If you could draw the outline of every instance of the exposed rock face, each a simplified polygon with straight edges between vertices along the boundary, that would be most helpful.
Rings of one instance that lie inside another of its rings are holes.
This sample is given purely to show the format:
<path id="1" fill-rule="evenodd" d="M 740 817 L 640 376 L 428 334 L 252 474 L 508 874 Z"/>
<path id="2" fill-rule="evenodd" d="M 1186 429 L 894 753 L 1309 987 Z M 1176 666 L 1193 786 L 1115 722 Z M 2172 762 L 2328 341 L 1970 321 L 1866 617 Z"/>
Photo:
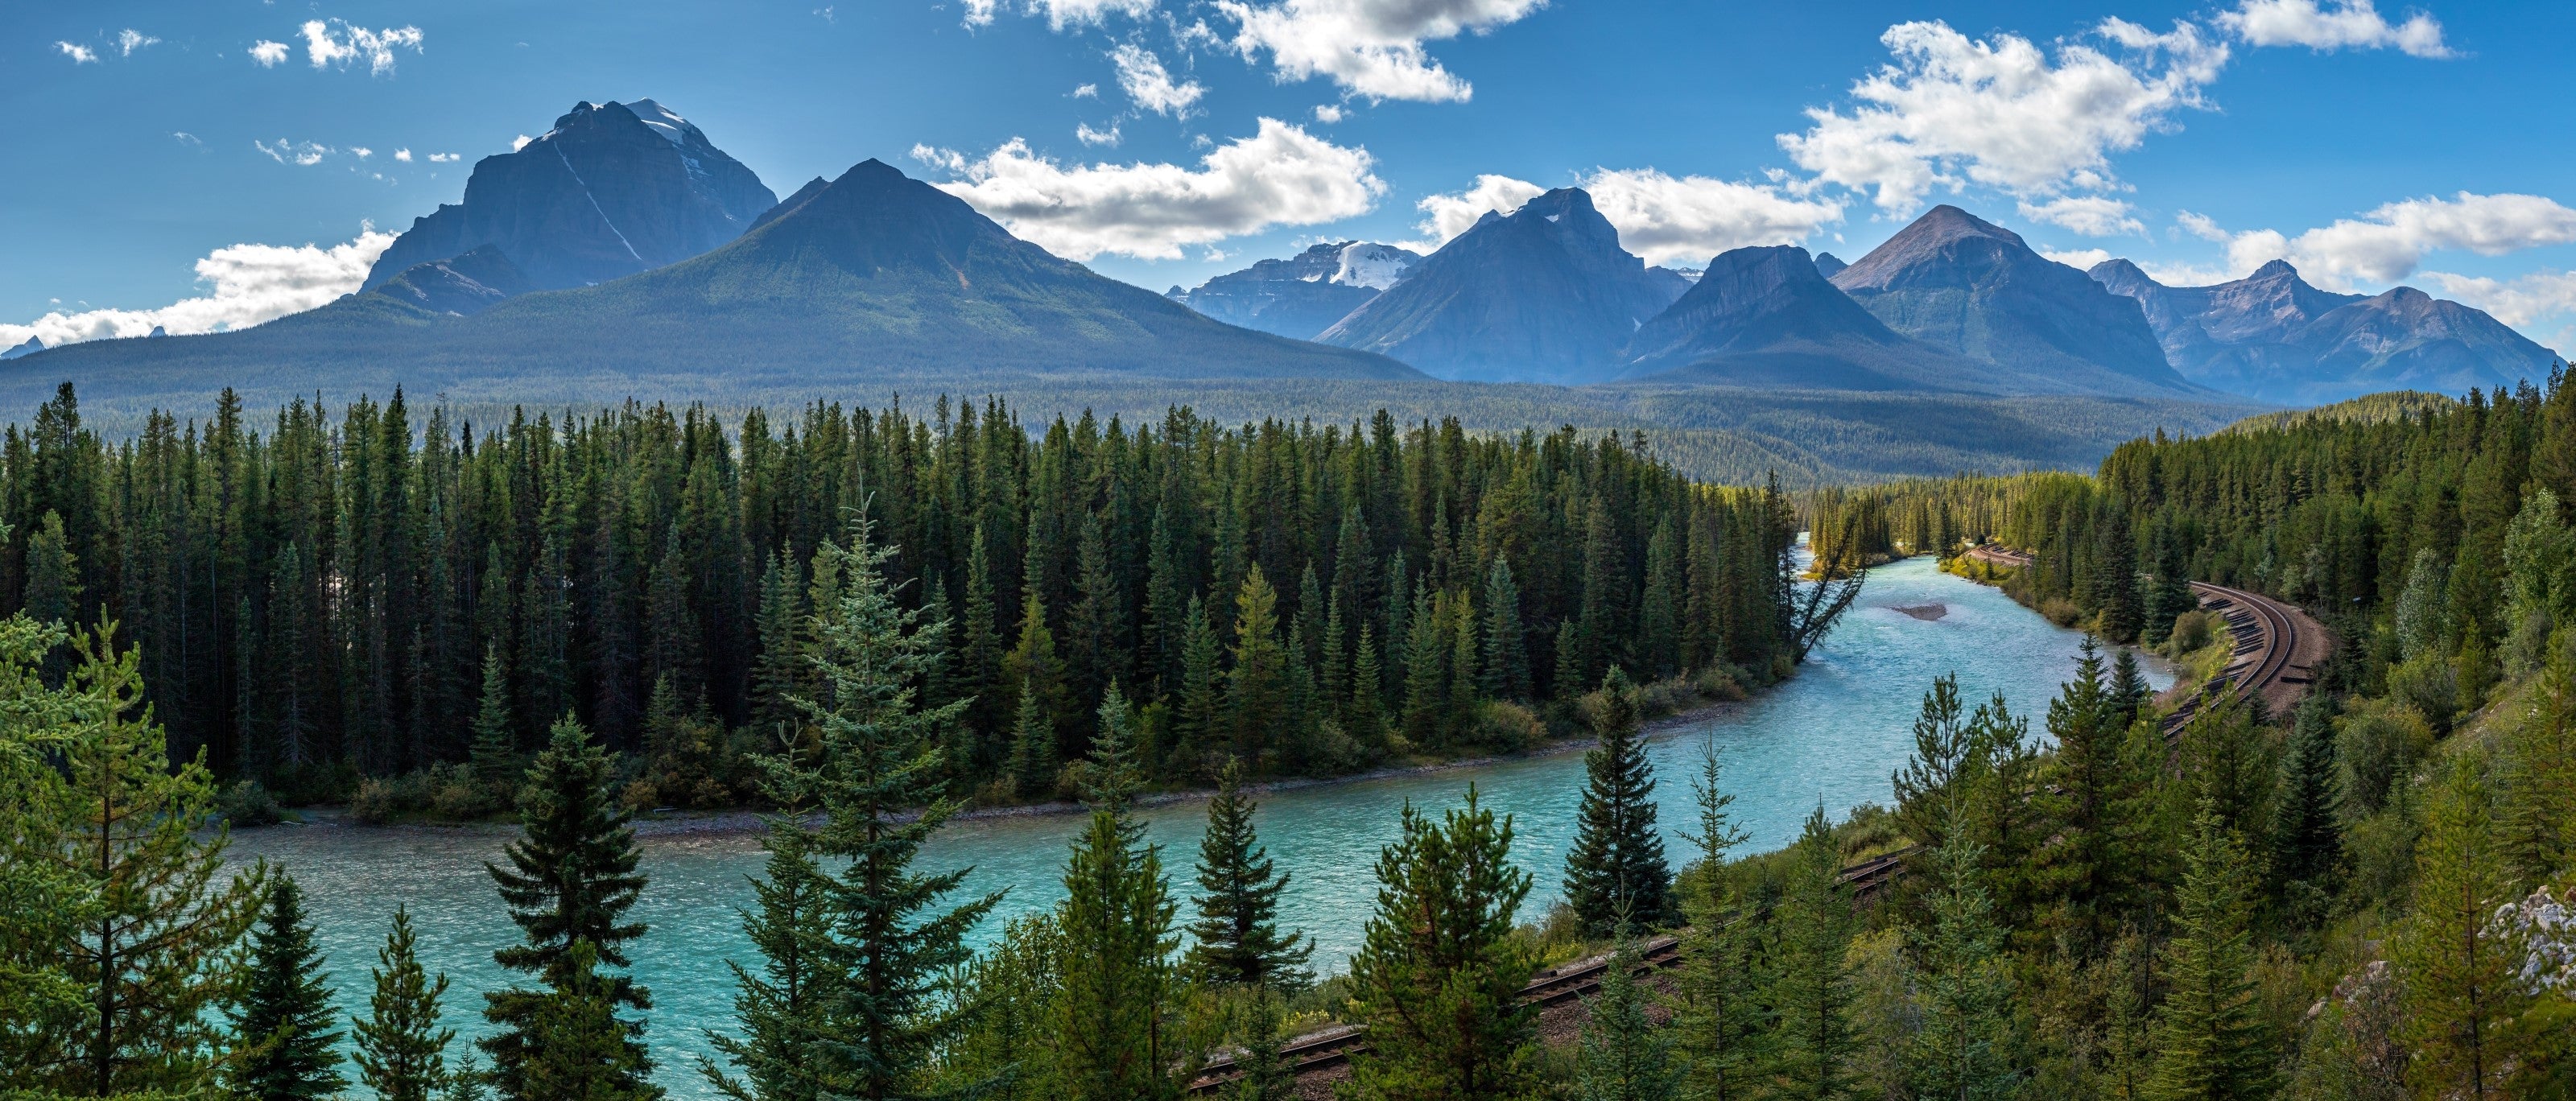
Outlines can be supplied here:
<path id="1" fill-rule="evenodd" d="M 2199 390 L 2174 371 L 2136 302 L 2114 295 L 2080 271 L 2040 256 L 2015 234 L 1946 204 L 1935 208 L 1831 279 L 1895 331 L 2018 374 L 2055 377 L 2071 390 L 2107 395 L 2170 396 L 2197 394 Z"/>
<path id="2" fill-rule="evenodd" d="M 1816 254 L 1815 263 L 1821 275 L 1830 280 L 1850 265 L 1830 252 Z"/>
<path id="3" fill-rule="evenodd" d="M 1216 277 L 1194 290 L 1177 289 L 1166 295 L 1208 316 L 1227 323 L 1301 339 L 1311 339 L 1403 277 L 1421 255 L 1392 245 L 1355 241 L 1315 245 L 1293 258 L 1260 260 L 1247 269 Z"/>
<path id="4" fill-rule="evenodd" d="M 1547 192 L 1508 216 L 1492 213 L 1414 267 L 1405 278 L 1319 335 L 1320 342 L 1384 353 L 1441 378 L 1579 384 L 1616 378 L 1623 366 L 1622 350 L 1639 327 L 1673 302 L 1689 285 L 1677 272 L 1651 273 L 1639 258 L 1621 248 L 1615 228 L 1596 211 L 1587 192 L 1569 188 Z"/>
<path id="5" fill-rule="evenodd" d="M 1627 377 L 1726 385 L 1863 390 L 1976 388 L 1986 373 L 1969 360 L 1897 334 L 1829 282 L 1804 250 L 1794 246 L 1736 248 L 1715 258 L 1692 289 L 1633 335 Z"/>
<path id="6" fill-rule="evenodd" d="M 478 161 L 460 205 L 445 205 L 418 220 L 378 259 L 364 287 L 370 290 L 421 264 L 448 259 L 489 244 L 515 265 L 533 289 L 554 289 L 601 283 L 699 255 L 738 237 L 775 203 L 775 196 L 750 170 L 714 147 L 697 128 L 649 99 L 628 104 L 578 104 L 549 131 L 515 152 Z"/>
<path id="7" fill-rule="evenodd" d="M 2457 394 L 2475 386 L 2491 390 L 2543 379 L 2557 360 L 2553 353 L 2476 309 L 2403 286 L 2373 297 L 2324 291 L 2309 284 L 2286 261 L 2274 260 L 2244 279 L 2203 287 L 2167 287 L 2125 259 L 2099 263 L 2088 273 L 2111 291 L 2137 300 L 2172 363 L 2185 377 L 2205 386 L 2287 404 L 2315 404 L 2398 388 Z"/>
<path id="8" fill-rule="evenodd" d="M 523 273 L 495 246 L 486 245 L 451 259 L 415 265 L 372 291 L 431 313 L 464 316 L 474 315 L 505 299 L 532 289 Z"/>

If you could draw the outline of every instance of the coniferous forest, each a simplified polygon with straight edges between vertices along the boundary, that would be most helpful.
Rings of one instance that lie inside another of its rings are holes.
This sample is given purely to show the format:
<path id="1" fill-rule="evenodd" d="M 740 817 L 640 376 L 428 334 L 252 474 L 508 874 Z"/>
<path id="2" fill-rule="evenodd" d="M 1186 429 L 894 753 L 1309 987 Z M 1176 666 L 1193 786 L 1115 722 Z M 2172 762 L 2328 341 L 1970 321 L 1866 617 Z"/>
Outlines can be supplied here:
<path id="1" fill-rule="evenodd" d="M 357 798 L 368 815 L 505 812 L 505 783 L 568 714 L 630 762 L 631 799 L 642 806 L 724 806 L 758 799 L 755 758 L 805 725 L 788 702 L 806 679 L 807 613 L 836 599 L 827 546 L 862 515 L 876 527 L 898 603 L 946 622 L 950 640 L 922 687 L 927 700 L 965 704 L 941 757 L 951 778 L 1002 778 L 972 793 L 990 800 L 1055 798 L 1098 734 L 1097 703 L 1113 685 L 1138 706 L 1137 767 L 1149 783 L 1206 783 L 1229 757 L 1259 774 L 1335 774 L 1384 760 L 1518 747 L 1581 729 L 1575 702 L 1616 666 L 1650 681 L 1686 675 L 1721 697 L 1777 677 L 1831 619 L 1790 593 L 1791 507 L 1778 491 L 1698 487 L 1656 460 L 1644 441 L 1572 433 L 1471 436 L 1454 423 L 1220 426 L 1175 408 L 1158 424 L 1022 423 L 1004 401 L 876 411 L 810 406 L 794 424 L 635 404 L 587 415 L 541 413 L 480 426 L 394 396 L 332 413 L 301 402 L 259 417 L 226 397 L 202 423 L 156 413 L 132 440 L 112 441 L 84 429 L 69 385 L 0 451 L 0 518 L 11 526 L 0 591 L 40 622 L 121 624 L 173 746 L 227 780 L 256 780 L 292 800 Z"/>

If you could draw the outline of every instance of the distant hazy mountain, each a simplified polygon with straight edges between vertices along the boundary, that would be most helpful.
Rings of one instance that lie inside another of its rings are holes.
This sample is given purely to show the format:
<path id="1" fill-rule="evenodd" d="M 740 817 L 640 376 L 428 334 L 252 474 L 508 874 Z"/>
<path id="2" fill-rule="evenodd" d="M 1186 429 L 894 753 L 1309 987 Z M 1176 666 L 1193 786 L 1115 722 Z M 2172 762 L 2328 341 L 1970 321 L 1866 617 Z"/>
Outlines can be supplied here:
<path id="1" fill-rule="evenodd" d="M 1817 253 L 1814 262 L 1821 275 L 1830 280 L 1850 265 L 1831 253 Z"/>
<path id="2" fill-rule="evenodd" d="M 2055 378 L 2069 391 L 2108 395 L 2169 396 L 2201 392 L 2172 369 L 2136 301 L 2112 294 L 2081 271 L 2038 255 L 2014 234 L 1952 206 L 1939 205 L 1855 263 L 1833 275 L 1830 280 L 1897 332 L 1992 364 L 2012 374 Z"/>
<path id="3" fill-rule="evenodd" d="M 1260 260 L 1246 269 L 1221 275 L 1190 291 L 1176 287 L 1166 295 L 1214 319 L 1243 327 L 1301 339 L 1311 339 L 1396 282 L 1421 258 L 1420 254 L 1392 245 L 1354 241 L 1313 246 L 1293 258 Z"/>
<path id="4" fill-rule="evenodd" d="M 395 382 L 426 393 L 462 380 L 527 393 L 581 393 L 612 401 L 657 377 L 725 390 L 795 387 L 834 395 L 900 378 L 968 388 L 994 372 L 1048 375 L 1096 373 L 1167 378 L 1420 379 L 1420 374 L 1386 357 L 1297 341 L 1222 324 L 1145 289 L 1103 277 L 1014 237 L 958 199 L 869 159 L 753 232 L 706 255 L 598 286 L 520 294 L 465 316 L 443 305 L 503 278 L 505 257 L 472 254 L 444 264 L 416 265 L 385 286 L 316 310 L 239 331 L 152 341 L 102 341 L 70 346 L 27 361 L 50 377 L 77 377 L 86 393 L 212 389 L 254 378 L 279 389 L 388 392 Z"/>
<path id="5" fill-rule="evenodd" d="M 24 342 L 0 352 L 0 361 L 16 359 L 44 350 L 46 346 L 39 337 L 31 336 Z"/>
<path id="6" fill-rule="evenodd" d="M 1412 268 L 1406 277 L 1316 337 L 1323 343 L 1387 354 L 1438 378 L 1583 384 L 1607 380 L 1621 373 L 1624 347 L 1641 325 L 1676 300 L 1690 285 L 1678 272 L 1650 268 L 1620 246 L 1617 233 L 1580 188 L 1549 191 L 1508 216 L 1493 212 Z"/>
<path id="7" fill-rule="evenodd" d="M 1715 258 L 1692 289 L 1633 335 L 1627 376 L 1661 382 L 1692 382 L 1727 386 L 1870 390 L 1983 390 L 1988 371 L 1964 357 L 1896 333 L 1828 281 L 1803 249 L 1793 246 L 1736 248 Z"/>
<path id="8" fill-rule="evenodd" d="M 532 289 L 570 288 L 600 283 L 700 255 L 741 235 L 777 198 L 750 170 L 712 145 L 698 128 L 650 99 L 627 104 L 577 104 L 546 133 L 514 152 L 484 158 L 475 165 L 461 205 L 442 205 L 399 236 L 372 268 L 363 289 L 375 289 L 414 268 L 490 245 L 513 264 Z"/>
<path id="9" fill-rule="evenodd" d="M 2329 292 L 2310 285 L 2286 261 L 2274 260 L 2244 279 L 2203 287 L 2168 287 L 2153 280 L 2129 260 L 2115 259 L 2095 266 L 2089 274 L 2112 292 L 2137 300 L 2173 366 L 2192 381 L 2218 389 L 2286 404 L 2316 404 L 2387 390 L 2417 389 L 2459 394 L 2474 386 L 2491 390 L 2546 378 L 2557 357 L 2477 309 L 2402 286 L 2374 297 Z"/>
<path id="10" fill-rule="evenodd" d="M 453 258 L 414 265 L 372 291 L 434 314 L 473 315 L 503 300 L 533 289 L 524 274 L 495 245 L 485 245 Z"/>

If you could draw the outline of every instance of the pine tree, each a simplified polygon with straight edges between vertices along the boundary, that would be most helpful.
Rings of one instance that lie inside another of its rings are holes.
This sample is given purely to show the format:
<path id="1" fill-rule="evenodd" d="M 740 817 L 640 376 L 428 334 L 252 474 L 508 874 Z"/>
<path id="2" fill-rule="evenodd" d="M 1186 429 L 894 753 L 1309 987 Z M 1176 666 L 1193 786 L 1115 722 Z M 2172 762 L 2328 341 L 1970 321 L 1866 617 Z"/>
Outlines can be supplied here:
<path id="1" fill-rule="evenodd" d="M 2177 901 L 2176 932 L 2163 953 L 2169 992 L 2157 1015 L 2157 1036 L 2162 1055 L 2156 1066 L 2152 1089 L 2159 1097 L 2212 1101 L 2269 1097 L 2273 1086 L 2273 1051 L 2257 1009 L 2248 901 L 2255 875 L 2241 845 L 2229 831 L 2212 800 L 2203 799 L 2194 823 L 2192 837 L 2184 854 L 2187 870 Z"/>
<path id="2" fill-rule="evenodd" d="M 1650 996 L 1638 983 L 1634 973 L 1643 965 L 1640 945 L 1632 935 L 1620 940 L 1601 981 L 1598 994 L 1587 1002 L 1588 1015 L 1580 1033 L 1575 1095 L 1583 1101 L 1673 1101 L 1680 1096 L 1680 1073 L 1673 1057 L 1673 1040 L 1667 1031 L 1656 1026 L 1646 1013 Z"/>
<path id="3" fill-rule="evenodd" d="M 2136 718 L 2153 693 L 2133 650 L 2123 647 L 2115 652 L 2112 674 L 2106 693 L 2106 705 L 2109 709 L 2112 721 L 2124 726 Z"/>
<path id="4" fill-rule="evenodd" d="M 2389 944 L 2389 953 L 2402 987 L 2406 1011 L 2404 1038 L 2414 1052 L 2412 1075 L 2424 1096 L 2482 1098 L 2506 1096 L 2507 1079 L 2521 1060 L 2528 1040 L 2516 1027 L 2531 999 L 2521 973 L 2529 954 L 2522 923 L 2496 919 L 2497 908 L 2513 900 L 2512 877 L 2494 836 L 2492 795 L 2476 758 L 2465 753 L 2451 762 L 2427 810 L 2424 836 L 2418 846 L 2414 904 Z"/>
<path id="5" fill-rule="evenodd" d="M 197 833 L 210 819 L 216 788 L 200 759 L 171 767 L 165 732 L 145 707 L 136 649 L 117 650 L 111 627 L 78 637 L 68 683 L 37 712 L 68 728 L 63 739 L 45 748 L 59 781 L 36 789 L 44 804 L 30 822 L 36 836 L 15 840 L 62 871 L 64 896 L 81 902 L 68 942 L 54 946 L 84 1009 L 78 1029 L 39 1049 L 34 1065 L 17 1071 L 54 1093 L 89 1096 L 151 1092 L 192 1092 L 208 1086 L 224 1036 L 213 1011 L 232 988 L 228 957 L 259 914 L 266 891 L 260 872 L 225 876 L 226 828 Z"/>
<path id="6" fill-rule="evenodd" d="M 555 986 L 532 1003 L 526 1027 L 527 1043 L 517 1069 L 526 1097 L 548 1101 L 658 1101 L 664 1092 L 648 1080 L 652 1062 L 634 1036 L 641 1026 L 620 1017 L 622 981 L 599 972 L 600 956 L 587 940 L 576 939 L 567 947 L 558 966 Z"/>
<path id="7" fill-rule="evenodd" d="M 1383 673 L 1371 626 L 1363 625 L 1354 658 L 1350 683 L 1350 697 L 1344 708 L 1344 726 L 1346 733 L 1362 746 L 1377 747 L 1384 745 L 1386 729 L 1382 706 L 1381 688 Z"/>
<path id="8" fill-rule="evenodd" d="M 1929 901 L 1934 925 L 1907 930 L 1918 956 L 1923 1020 L 1915 1044 L 1915 1079 L 1920 1097 L 1962 1101 L 2011 1097 L 2018 1088 L 2007 1027 L 2012 1011 L 2009 959 L 2002 954 L 2005 931 L 1996 920 L 1981 861 L 1985 850 L 1969 835 L 1960 800 L 1952 800 L 1942 842 L 1932 856 L 1941 881 Z"/>
<path id="9" fill-rule="evenodd" d="M 493 1082 L 504 1101 L 554 1101 L 528 1078 L 527 1061 L 541 1041 L 539 1013 L 574 983 L 591 983 L 590 969 L 576 969 L 572 960 L 576 943 L 592 962 L 624 967 L 629 963 L 622 946 L 644 935 L 643 923 L 623 921 L 647 882 L 636 870 L 640 853 L 630 824 L 615 795 L 616 764 L 582 725 L 568 716 L 554 724 L 548 745 L 529 768 L 521 806 L 523 836 L 504 847 L 508 867 L 486 865 L 523 936 L 524 942 L 495 951 L 494 958 L 505 969 L 536 977 L 547 989 L 514 988 L 486 993 L 485 1016 L 499 1031 L 476 1041 L 492 1062 Z M 626 976 L 603 979 L 614 1006 L 637 1010 L 650 1008 L 649 993 Z M 640 1037 L 642 1021 L 627 1020 L 622 1026 L 632 1057 L 616 1056 L 617 1064 L 650 1068 Z M 642 1089 L 644 1070 L 635 1070 L 632 1084 Z"/>
<path id="10" fill-rule="evenodd" d="M 1401 712 L 1404 734 L 1418 746 L 1442 747 L 1449 724 L 1444 721 L 1449 712 L 1446 662 L 1450 652 L 1443 635 L 1447 598 L 1432 596 L 1427 590 L 1416 595 L 1414 610 L 1410 613 L 1411 633 L 1404 648 L 1404 700 Z"/>
<path id="11" fill-rule="evenodd" d="M 1646 548 L 1646 581 L 1641 605 L 1637 611 L 1637 631 L 1633 649 L 1644 670 L 1655 680 L 1677 672 L 1680 649 L 1680 620 L 1687 600 L 1683 584 L 1682 548 L 1669 514 L 1657 524 Z"/>
<path id="12" fill-rule="evenodd" d="M 1031 586 L 1024 600 L 1019 634 L 1014 647 L 1004 658 L 1004 668 L 1015 698 L 1027 699 L 1033 697 L 1051 731 L 1060 733 L 1065 721 L 1071 718 L 1071 697 L 1064 683 L 1064 667 L 1060 660 L 1052 630 L 1047 626 L 1047 612 Z M 1059 745 L 1049 745 L 1049 757 L 1058 756 Z"/>
<path id="13" fill-rule="evenodd" d="M 1192 942 L 1184 962 L 1188 971 L 1203 981 L 1264 986 L 1290 993 L 1304 988 L 1314 981 L 1306 962 L 1312 955 L 1313 941 L 1279 933 L 1276 917 L 1277 902 L 1291 878 L 1278 872 L 1259 844 L 1251 821 L 1258 804 L 1240 791 L 1244 773 L 1239 760 L 1229 760 L 1219 775 L 1218 793 L 1210 802 L 1196 878 L 1203 893 L 1193 901 L 1199 919 L 1190 926 Z"/>
<path id="14" fill-rule="evenodd" d="M 1058 907 L 1056 923 L 1065 938 L 1064 971 L 1053 1022 L 1058 1058 L 1055 1074 L 1063 1097 L 1077 1101 L 1154 1101 L 1175 1096 L 1188 1075 L 1175 1075 L 1176 1042 L 1167 1016 L 1176 993 L 1169 957 L 1178 944 L 1170 934 L 1176 908 L 1163 875 L 1159 847 L 1145 841 L 1145 824 L 1134 815 L 1133 720 L 1123 696 L 1113 687 L 1103 703 L 1087 800 L 1092 804 L 1088 828 L 1074 841 L 1065 872 L 1067 899 Z"/>
<path id="15" fill-rule="evenodd" d="M 797 717 L 787 698 L 796 691 L 806 663 L 801 660 L 797 627 L 802 614 L 799 597 L 802 586 L 795 563 L 782 550 L 773 556 L 762 573 L 757 621 L 758 655 L 753 665 L 752 684 L 755 720 L 765 736 L 775 737 L 777 731 Z"/>
<path id="16" fill-rule="evenodd" d="M 1807 820 L 1796 848 L 1790 882 L 1772 920 L 1777 939 L 1766 998 L 1777 1020 L 1769 1042 L 1774 1095 L 1822 1101 L 1845 1097 L 1851 1088 L 1849 1057 L 1858 1044 L 1849 1015 L 1854 993 L 1844 960 L 1852 935 L 1852 911 L 1848 890 L 1839 884 L 1840 855 L 1820 804 Z"/>
<path id="17" fill-rule="evenodd" d="M 1228 1095 L 1236 1101 L 1288 1101 L 1295 1096 L 1295 1071 L 1283 1053 L 1286 1038 L 1282 1033 L 1282 1013 L 1277 994 L 1260 990 L 1250 999 L 1240 1047 L 1234 1062 L 1240 1073 Z"/>
<path id="18" fill-rule="evenodd" d="M 1222 674 L 1219 668 L 1220 647 L 1202 601 L 1192 595 L 1185 614 L 1180 645 L 1181 679 L 1173 717 L 1175 730 L 1172 760 L 1166 764 L 1172 771 L 1196 775 L 1201 761 L 1214 752 L 1223 734 Z"/>
<path id="19" fill-rule="evenodd" d="M 1596 937 L 1618 935 L 1623 920 L 1658 926 L 1668 918 L 1670 875 L 1656 821 L 1655 783 L 1635 717 L 1632 686 L 1620 669 L 1613 667 L 1601 683 L 1602 706 L 1594 721 L 1599 744 L 1586 753 L 1587 787 L 1578 812 L 1578 832 L 1566 858 L 1565 897 L 1588 933 Z"/>
<path id="20" fill-rule="evenodd" d="M 1748 1096 L 1762 1009 L 1756 1000 L 1752 922 L 1738 922 L 1728 913 L 1725 871 L 1729 853 L 1746 842 L 1747 834 L 1730 820 L 1733 795 L 1724 791 L 1721 751 L 1713 733 L 1702 737 L 1699 768 L 1691 779 L 1699 831 L 1683 835 L 1697 849 L 1696 888 L 1683 898 L 1684 913 L 1692 924 L 1682 932 L 1683 966 L 1675 987 L 1680 999 L 1673 1016 L 1692 1097 L 1713 1101 Z"/>
<path id="21" fill-rule="evenodd" d="M 865 517 L 853 521 L 847 548 L 834 548 L 841 582 L 833 613 L 814 627 L 820 642 L 812 656 L 822 687 L 813 697 L 796 696 L 793 704 L 820 733 L 820 757 L 797 771 L 794 790 L 811 793 L 826 817 L 811 848 L 843 866 L 826 893 L 834 935 L 821 945 L 820 967 L 834 973 L 819 1053 L 833 1096 L 875 1101 L 924 1096 L 923 1070 L 933 1052 L 960 1032 L 960 1019 L 940 996 L 942 977 L 971 958 L 964 937 L 1000 899 L 998 893 L 949 907 L 943 900 L 962 883 L 968 869 L 926 874 L 914 866 L 921 847 L 962 805 L 947 793 L 939 751 L 967 704 L 920 705 L 917 693 L 941 656 L 946 620 L 900 606 L 883 573 L 896 551 L 877 542 Z"/>
<path id="22" fill-rule="evenodd" d="M 2076 675 L 2050 703 L 2046 723 L 2057 742 L 2055 791 L 2043 803 L 2057 830 L 2043 871 L 2061 910 L 2055 920 L 2078 935 L 2078 950 L 2089 953 L 2106 942 L 2107 915 L 2133 869 L 2128 845 L 2138 824 L 2120 810 L 2138 795 L 2126 754 L 2129 717 L 2118 715 L 2104 683 L 2098 649 L 2089 635 L 2083 642 Z"/>
<path id="23" fill-rule="evenodd" d="M 1032 684 L 1023 686 L 1009 754 L 1008 773 L 1017 792 L 1024 798 L 1052 793 L 1058 773 L 1055 751 L 1057 738 L 1052 718 L 1036 687 Z"/>
<path id="24" fill-rule="evenodd" d="M 226 1011 L 235 1035 L 235 1055 L 228 1071 L 234 1094 L 255 1101 L 311 1101 L 330 1096 L 346 1084 L 335 1045 L 343 1034 L 332 1029 L 337 1019 L 320 953 L 313 943 L 313 928 L 304 918 L 301 891 L 291 876 L 279 871 L 268 878 L 260 922 L 255 926 L 240 990 Z"/>
<path id="25" fill-rule="evenodd" d="M 0 723 L 0 900 L 0 983 L 0 1090 L 35 1090 L 45 1072 L 62 1072 L 63 1037 L 76 1035 L 91 1004 L 68 969 L 69 959 L 56 949 L 73 941 L 83 918 L 84 899 L 75 876 L 56 863 L 66 776 L 55 767 L 54 755 L 81 731 L 67 722 Z M 0 707 L 18 716 L 58 715 L 70 696 L 65 689 L 47 684 L 40 673 L 50 651 L 62 642 L 63 628 L 15 616 L 0 621 Z"/>
<path id="26" fill-rule="evenodd" d="M 58 513 L 48 510 L 27 539 L 23 609 L 30 618 L 43 623 L 68 624 L 75 620 L 82 589 L 79 579 L 79 557 L 70 550 L 63 520 Z"/>
<path id="27" fill-rule="evenodd" d="M 497 643 L 487 644 L 482 670 L 483 678 L 480 705 L 474 720 L 469 763 L 478 785 L 506 806 L 523 768 L 518 751 L 507 670 Z"/>
<path id="28" fill-rule="evenodd" d="M 1973 734 L 1954 674 L 1936 677 L 1924 696 L 1913 728 L 1914 750 L 1906 764 L 1892 776 L 1892 788 L 1897 803 L 1896 818 L 1899 831 L 1926 854 L 1941 847 L 1954 816 L 1953 803 L 1969 779 L 1967 774 L 1977 767 Z"/>
<path id="29" fill-rule="evenodd" d="M 379 950 L 369 1017 L 353 1021 L 356 1052 L 353 1057 L 362 1081 L 382 1101 L 429 1101 L 447 1079 L 444 1052 L 455 1036 L 454 1029 L 440 1028 L 441 1002 L 450 982 L 444 972 L 429 980 L 415 955 L 413 930 L 406 909 L 398 905 L 385 946 Z"/>
<path id="30" fill-rule="evenodd" d="M 829 1032 L 826 1011 L 837 1000 L 840 977 L 827 963 L 833 927 L 832 881 L 812 855 L 815 839 L 798 812 L 804 808 L 791 763 L 772 758 L 767 794 L 788 812 L 770 818 L 762 845 L 767 854 L 763 877 L 752 881 L 759 909 L 742 913 L 745 936 L 762 957 L 758 973 L 728 959 L 738 989 L 733 1002 L 741 1036 L 709 1032 L 710 1042 L 742 1076 L 735 1078 L 702 1056 L 698 1069 L 715 1089 L 736 1101 L 823 1101 L 831 1091 L 816 1054 Z"/>
<path id="31" fill-rule="evenodd" d="M 1507 556 L 1497 555 L 1488 571 L 1484 595 L 1485 623 L 1481 689 L 1486 698 L 1518 700 L 1530 698 L 1532 687 L 1524 630 L 1520 612 L 1520 595 L 1510 569 Z"/>
<path id="32" fill-rule="evenodd" d="M 2320 693 L 2309 698 L 2297 712 L 2271 821 L 2271 880 L 2285 889 L 2293 883 L 2325 888 L 2342 854 L 2342 804 L 2330 699 Z"/>
<path id="33" fill-rule="evenodd" d="M 1277 635 L 1276 594 L 1257 565 L 1244 578 L 1235 598 L 1233 662 L 1226 679 L 1225 723 L 1234 755 L 1257 761 L 1264 750 L 1273 747 L 1290 722 L 1288 661 Z"/>
<path id="34" fill-rule="evenodd" d="M 1408 803 L 1403 811 L 1400 838 L 1385 847 L 1376 866 L 1380 887 L 1359 953 L 1351 960 L 1352 1012 L 1369 1029 L 1370 1049 L 1354 1058 L 1350 1096 L 1357 1101 L 1489 1101 L 1533 1097 L 1539 1092 L 1536 1011 L 1517 998 L 1535 963 L 1513 931 L 1514 918 L 1533 881 L 1508 861 L 1513 826 L 1484 807 L 1471 784 L 1464 804 L 1435 821 Z"/>

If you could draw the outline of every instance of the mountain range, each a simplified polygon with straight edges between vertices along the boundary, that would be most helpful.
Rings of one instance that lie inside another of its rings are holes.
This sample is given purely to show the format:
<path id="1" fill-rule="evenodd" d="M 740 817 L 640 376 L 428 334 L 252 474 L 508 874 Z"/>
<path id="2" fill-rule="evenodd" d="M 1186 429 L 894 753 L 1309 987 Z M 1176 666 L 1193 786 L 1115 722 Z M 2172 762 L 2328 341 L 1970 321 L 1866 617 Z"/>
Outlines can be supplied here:
<path id="1" fill-rule="evenodd" d="M 1192 290 L 1173 286 L 1166 296 L 1212 318 L 1235 325 L 1299 339 L 1311 339 L 1400 279 L 1422 255 L 1395 245 L 1348 241 L 1314 245 L 1293 258 L 1260 260 L 1247 269 L 1217 277 Z"/>

